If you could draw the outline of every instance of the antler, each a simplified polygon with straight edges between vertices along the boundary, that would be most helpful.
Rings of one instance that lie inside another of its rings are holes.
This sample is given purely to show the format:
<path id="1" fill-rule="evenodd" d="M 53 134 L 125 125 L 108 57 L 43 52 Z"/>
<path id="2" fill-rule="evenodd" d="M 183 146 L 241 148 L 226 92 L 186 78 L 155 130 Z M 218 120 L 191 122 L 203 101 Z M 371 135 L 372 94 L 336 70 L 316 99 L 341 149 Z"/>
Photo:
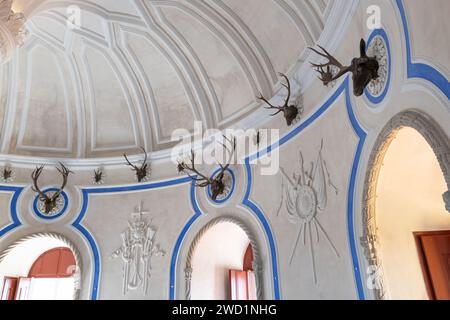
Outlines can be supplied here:
<path id="1" fill-rule="evenodd" d="M 210 178 L 203 174 L 195 168 L 195 154 L 193 150 L 191 150 L 190 165 L 183 161 L 178 163 L 178 171 L 187 174 L 190 178 L 196 182 L 196 186 L 201 187 L 205 187 L 213 183 L 214 180 L 217 179 L 222 179 L 224 173 L 229 167 L 235 151 L 236 147 L 236 138 L 230 139 L 225 136 L 223 136 L 226 141 L 232 144 L 232 150 L 224 143 L 220 143 L 224 147 L 228 154 L 228 159 L 225 165 L 217 161 L 221 169 L 219 173 L 215 179 Z M 193 173 L 197 175 L 197 177 L 190 174 Z"/>
<path id="2" fill-rule="evenodd" d="M 319 45 L 317 46 L 325 53 L 322 53 L 317 50 L 313 48 L 309 47 L 308 48 L 313 51 L 319 55 L 328 59 L 328 62 L 321 64 L 310 63 L 314 67 L 316 67 L 316 71 L 320 74 L 319 79 L 326 85 L 331 82 L 339 78 L 346 73 L 350 71 L 350 66 L 344 66 L 325 49 Z M 333 76 L 331 69 L 331 65 L 336 67 L 340 69 L 337 74 Z M 326 67 L 326 70 L 323 69 Z"/>
<path id="3" fill-rule="evenodd" d="M 291 94 L 291 89 L 290 82 L 286 75 L 282 73 L 278 73 L 279 75 L 285 79 L 287 84 L 282 83 L 282 86 L 286 88 L 288 90 L 288 94 L 284 104 L 283 106 L 275 106 L 268 101 L 262 94 L 263 93 L 259 93 L 258 99 L 264 101 L 267 105 L 268 103 L 269 107 L 263 107 L 266 109 L 272 109 L 279 110 L 270 116 L 274 116 L 281 112 L 286 108 L 288 107 L 289 102 Z"/>
<path id="4" fill-rule="evenodd" d="M 68 169 L 61 163 L 60 164 L 61 168 L 57 168 L 58 172 L 62 175 L 63 179 L 62 185 L 61 186 L 58 191 L 53 194 L 52 199 L 52 200 L 56 200 L 60 195 L 64 189 L 67 183 L 69 174 L 73 172 Z"/>
<path id="5" fill-rule="evenodd" d="M 45 193 L 41 191 L 38 185 L 38 179 L 40 176 L 45 166 L 44 165 L 40 165 L 42 166 L 38 167 L 32 172 L 31 177 L 33 181 L 33 185 L 32 189 L 33 191 L 38 193 L 39 194 L 39 198 L 42 200 L 47 198 L 47 196 Z"/>
<path id="6" fill-rule="evenodd" d="M 228 159 L 225 166 L 223 166 L 219 161 L 218 163 L 221 168 L 221 171 L 218 176 L 223 175 L 223 173 L 227 170 L 230 165 L 236 149 L 236 138 L 228 139 L 224 134 L 223 137 L 226 141 L 224 142 L 228 142 L 232 144 L 232 150 L 229 149 L 228 146 L 225 145 L 225 143 L 221 143 L 221 144 L 224 148 L 228 154 Z"/>
<path id="7" fill-rule="evenodd" d="M 205 187 L 212 183 L 212 180 L 204 175 L 195 168 L 195 154 L 193 150 L 191 150 L 190 165 L 183 161 L 178 163 L 178 171 L 187 174 L 196 184 L 196 186 L 201 187 Z M 193 176 L 190 172 L 192 172 L 197 175 L 197 177 Z"/>
<path id="8" fill-rule="evenodd" d="M 123 155 L 129 166 L 133 167 L 135 170 L 139 170 L 139 167 L 137 165 L 133 165 L 129 160 L 126 154 L 124 153 Z M 148 156 L 146 151 L 145 148 L 141 147 L 141 149 L 145 155 L 144 162 L 143 160 L 142 166 L 144 166 L 147 162 L 147 160 Z"/>
<path id="9" fill-rule="evenodd" d="M 282 86 L 286 88 L 288 92 L 287 99 L 286 97 L 285 103 L 283 107 L 284 108 L 286 108 L 288 106 L 291 94 L 291 87 L 290 82 L 288 78 L 285 74 L 281 73 L 278 74 L 286 80 L 286 84 L 282 83 Z"/>
<path id="10" fill-rule="evenodd" d="M 141 147 L 141 149 L 143 152 L 145 156 L 143 163 L 144 166 L 147 162 L 148 155 L 144 147 Z"/>
<path id="11" fill-rule="evenodd" d="M 138 167 L 137 166 L 132 164 L 127 157 L 128 156 L 124 153 L 123 155 L 129 166 L 133 167 L 135 169 L 133 170 L 138 170 Z"/>

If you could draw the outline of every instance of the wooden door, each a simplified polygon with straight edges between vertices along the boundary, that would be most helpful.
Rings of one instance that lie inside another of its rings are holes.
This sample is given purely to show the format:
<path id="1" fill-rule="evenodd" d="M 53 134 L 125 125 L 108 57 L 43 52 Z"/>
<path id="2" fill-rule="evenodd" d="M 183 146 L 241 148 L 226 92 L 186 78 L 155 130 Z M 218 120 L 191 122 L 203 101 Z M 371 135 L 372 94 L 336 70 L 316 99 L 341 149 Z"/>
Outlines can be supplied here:
<path id="1" fill-rule="evenodd" d="M 247 271 L 231 270 L 229 270 L 230 288 L 231 300 L 249 300 L 248 289 L 248 284 Z"/>
<path id="2" fill-rule="evenodd" d="M 434 231 L 432 232 L 418 232 L 414 233 L 419 253 L 419 259 L 420 259 L 425 281 L 430 299 L 445 300 L 450 300 L 450 231 Z"/>
<path id="3" fill-rule="evenodd" d="M 4 280 L 1 294 L 1 298 L 0 300 L 14 300 L 18 281 L 18 278 L 9 277 L 5 277 Z"/>
<path id="4" fill-rule="evenodd" d="M 16 291 L 15 300 L 28 300 L 28 295 L 30 288 L 31 283 L 31 279 L 29 278 L 19 278 L 17 287 Z"/>

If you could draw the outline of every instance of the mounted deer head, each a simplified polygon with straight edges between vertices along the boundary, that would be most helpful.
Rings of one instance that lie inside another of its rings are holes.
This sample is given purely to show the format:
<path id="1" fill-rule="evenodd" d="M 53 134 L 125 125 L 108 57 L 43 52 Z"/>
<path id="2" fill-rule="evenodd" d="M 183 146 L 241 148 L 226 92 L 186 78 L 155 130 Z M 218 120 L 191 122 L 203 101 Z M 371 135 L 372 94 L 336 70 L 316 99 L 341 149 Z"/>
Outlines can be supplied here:
<path id="1" fill-rule="evenodd" d="M 141 165 L 142 166 L 133 165 L 128 159 L 126 154 L 123 155 L 129 166 L 131 166 L 133 171 L 135 171 L 136 177 L 139 183 L 143 181 L 147 178 L 149 174 L 148 169 L 149 169 L 147 161 L 148 156 L 146 151 L 143 147 L 141 148 L 145 156 L 144 160 Z"/>
<path id="2" fill-rule="evenodd" d="M 7 182 L 11 180 L 10 179 L 12 180 L 13 174 L 13 169 L 5 166 L 2 171 L 1 173 L 1 177 L 3 181 Z"/>
<path id="3" fill-rule="evenodd" d="M 102 169 L 100 168 L 94 170 L 94 175 L 93 180 L 95 184 L 99 184 L 103 183 L 104 175 L 104 173 Z"/>
<path id="4" fill-rule="evenodd" d="M 320 74 L 319 78 L 325 85 L 339 78 L 348 72 L 352 72 L 353 86 L 353 91 L 356 96 L 360 96 L 363 94 L 364 90 L 371 80 L 374 80 L 378 78 L 378 74 L 379 64 L 376 58 L 367 56 L 366 51 L 366 44 L 363 38 L 360 42 L 360 58 L 353 58 L 350 66 L 344 66 L 336 59 L 331 55 L 322 47 L 318 46 L 325 53 L 322 53 L 312 48 L 308 48 L 321 56 L 327 58 L 328 62 L 321 64 L 317 64 L 311 63 L 312 66 L 316 68 L 316 71 Z M 336 75 L 332 74 L 331 66 L 336 66 L 339 70 Z"/>
<path id="5" fill-rule="evenodd" d="M 232 140 L 227 138 L 228 137 L 223 136 L 226 141 L 221 144 L 227 152 L 228 156 L 228 160 L 226 165 L 222 165 L 221 163 L 218 163 L 221 168 L 220 172 L 214 177 L 209 177 L 205 175 L 198 171 L 195 167 L 195 154 L 193 150 L 191 150 L 190 164 L 186 163 L 185 161 L 179 162 L 177 168 L 179 173 L 184 173 L 188 175 L 195 183 L 196 187 L 200 187 L 202 188 L 206 187 L 211 186 L 211 198 L 215 201 L 219 195 L 222 195 L 225 191 L 225 184 L 223 180 L 226 171 L 229 167 L 233 158 L 234 153 L 236 149 L 236 140 L 234 137 Z M 225 144 L 227 142 L 232 145 L 231 149 Z M 194 175 L 190 174 L 193 173 Z"/>
<path id="6" fill-rule="evenodd" d="M 283 112 L 283 114 L 286 120 L 288 126 L 290 126 L 297 117 L 299 112 L 298 107 L 295 105 L 290 105 L 289 102 L 291 94 L 291 88 L 289 80 L 286 75 L 285 75 L 281 73 L 278 74 L 286 80 L 286 84 L 281 84 L 287 89 L 288 93 L 287 97 L 283 106 L 275 106 L 270 103 L 260 92 L 260 97 L 256 97 L 260 100 L 264 101 L 270 107 L 264 107 L 267 109 L 274 109 L 278 111 L 273 114 L 270 116 L 274 116 L 281 112 Z"/>
<path id="7" fill-rule="evenodd" d="M 61 186 L 58 191 L 51 196 L 48 195 L 41 190 L 38 185 L 38 180 L 44 168 L 44 165 L 36 168 L 33 172 L 31 176 L 33 181 L 33 185 L 32 190 L 39 194 L 39 200 L 44 203 L 44 210 L 46 214 L 50 214 L 57 206 L 57 201 L 65 187 L 67 183 L 69 174 L 74 172 L 68 170 L 61 162 L 60 164 L 61 168 L 57 168 L 58 172 L 62 175 L 63 181 Z"/>

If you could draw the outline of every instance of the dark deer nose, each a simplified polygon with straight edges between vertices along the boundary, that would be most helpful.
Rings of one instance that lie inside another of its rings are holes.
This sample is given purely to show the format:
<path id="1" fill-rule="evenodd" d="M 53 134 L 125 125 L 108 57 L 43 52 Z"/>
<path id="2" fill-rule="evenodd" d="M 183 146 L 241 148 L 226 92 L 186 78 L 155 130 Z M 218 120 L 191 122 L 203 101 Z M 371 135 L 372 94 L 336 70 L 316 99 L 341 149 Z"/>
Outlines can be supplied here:
<path id="1" fill-rule="evenodd" d="M 354 95 L 357 96 L 361 96 L 363 94 L 364 90 L 364 88 L 354 88 Z"/>

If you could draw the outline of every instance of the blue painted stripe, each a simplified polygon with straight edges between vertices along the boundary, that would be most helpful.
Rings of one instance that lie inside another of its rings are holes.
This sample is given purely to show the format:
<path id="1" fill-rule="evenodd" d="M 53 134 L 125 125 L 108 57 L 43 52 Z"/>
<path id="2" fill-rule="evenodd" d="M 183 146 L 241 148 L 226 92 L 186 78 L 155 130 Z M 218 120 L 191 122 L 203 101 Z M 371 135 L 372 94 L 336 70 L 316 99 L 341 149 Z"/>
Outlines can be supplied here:
<path id="1" fill-rule="evenodd" d="M 50 216 L 46 215 L 45 213 L 40 211 L 38 207 L 39 195 L 36 196 L 33 202 L 33 210 L 35 214 L 35 215 L 44 220 L 51 221 L 49 220 L 54 220 L 64 215 L 68 207 L 69 201 L 68 195 L 63 191 L 62 190 L 61 194 L 64 200 L 64 205 L 63 207 L 58 214 Z M 56 192 L 60 190 L 56 188 L 47 188 L 49 189 L 43 190 L 44 194 L 48 192 Z"/>
<path id="2" fill-rule="evenodd" d="M 191 226 L 202 214 L 201 210 L 198 205 L 196 198 L 196 189 L 195 182 L 192 181 L 190 192 L 191 204 L 193 208 L 195 214 L 191 217 L 183 228 L 176 242 L 172 255 L 170 268 L 169 291 L 169 300 L 175 300 L 175 294 L 176 272 L 176 268 L 179 251 L 182 243 L 188 231 Z"/>
<path id="3" fill-rule="evenodd" d="M 358 169 L 363 148 L 367 135 L 363 128 L 360 126 L 354 113 L 351 103 L 350 90 L 348 85 L 345 91 L 347 112 L 354 131 L 359 138 L 359 140 L 352 167 L 348 191 L 347 210 L 347 222 L 348 236 L 353 266 L 353 269 L 358 297 L 361 301 L 365 299 L 364 291 L 359 264 L 357 246 L 357 242 L 355 237 L 354 220 L 354 205 L 355 187 Z"/>
<path id="4" fill-rule="evenodd" d="M 9 192 L 13 192 L 13 195 L 11 200 L 9 213 L 12 221 L 13 222 L 9 224 L 1 229 L 0 230 L 0 237 L 2 237 L 14 229 L 22 225 L 22 224 L 18 216 L 17 207 L 17 205 L 18 199 L 24 189 L 23 187 L 4 186 L 0 186 L 0 191 Z"/>
<path id="5" fill-rule="evenodd" d="M 362 150 L 365 142 L 366 134 L 364 130 L 359 124 L 353 111 L 350 94 L 349 83 L 349 77 L 347 76 L 340 85 L 325 103 L 307 119 L 279 140 L 279 143 L 275 143 L 265 149 L 250 156 L 246 159 L 247 185 L 247 189 L 244 198 L 243 204 L 252 210 L 260 221 L 268 235 L 272 258 L 272 265 L 274 276 L 274 287 L 276 300 L 280 298 L 276 251 L 276 247 L 269 224 L 262 211 L 249 199 L 252 185 L 252 174 L 250 165 L 250 161 L 253 161 L 279 147 L 283 145 L 292 139 L 313 123 L 328 110 L 343 92 L 345 92 L 345 101 L 348 116 L 353 129 L 359 140 L 356 153 L 352 167 L 348 192 L 347 213 L 347 230 L 350 249 L 358 298 L 362 300 L 365 298 L 359 267 L 359 263 L 355 238 L 353 217 L 354 213 L 354 198 L 356 178 Z"/>
<path id="6" fill-rule="evenodd" d="M 99 250 L 95 240 L 91 233 L 81 224 L 87 212 L 90 194 L 95 194 L 116 193 L 147 190 L 162 188 L 186 183 L 192 180 L 188 177 L 183 177 L 179 178 L 151 183 L 144 183 L 136 185 L 116 187 L 92 188 L 85 188 L 81 189 L 82 195 L 82 204 L 81 209 L 76 219 L 73 223 L 72 226 L 80 232 L 85 237 L 89 244 L 92 253 L 94 266 L 93 282 L 91 292 L 91 299 L 95 301 L 98 297 L 98 292 L 100 279 L 101 263 Z"/>
<path id="7" fill-rule="evenodd" d="M 406 14 L 402 0 L 395 0 L 398 7 L 402 21 L 406 47 L 407 65 L 407 78 L 421 78 L 429 81 L 432 83 L 443 92 L 443 94 L 447 96 L 447 99 L 450 99 L 450 87 L 448 79 L 441 73 L 435 69 L 431 66 L 423 63 L 413 63 L 412 60 L 411 45 L 408 24 Z"/>
<path id="8" fill-rule="evenodd" d="M 321 116 L 324 114 L 324 113 L 333 103 L 340 95 L 344 90 L 348 82 L 348 76 L 330 97 L 317 111 L 304 121 L 298 126 L 284 136 L 277 142 L 267 147 L 267 148 L 257 152 L 247 158 L 250 163 L 262 157 L 267 154 L 286 143 L 296 136 L 310 125 Z"/>
<path id="9" fill-rule="evenodd" d="M 269 224 L 262 211 L 258 207 L 258 206 L 251 201 L 249 197 L 251 191 L 252 181 L 252 174 L 251 167 L 249 161 L 249 157 L 245 161 L 245 166 L 247 174 L 247 190 L 244 199 L 243 204 L 256 214 L 256 216 L 262 225 L 268 238 L 271 255 L 272 272 L 273 276 L 274 299 L 279 301 L 280 297 L 279 280 L 278 273 L 277 256 L 276 247 L 273 235 Z"/>

